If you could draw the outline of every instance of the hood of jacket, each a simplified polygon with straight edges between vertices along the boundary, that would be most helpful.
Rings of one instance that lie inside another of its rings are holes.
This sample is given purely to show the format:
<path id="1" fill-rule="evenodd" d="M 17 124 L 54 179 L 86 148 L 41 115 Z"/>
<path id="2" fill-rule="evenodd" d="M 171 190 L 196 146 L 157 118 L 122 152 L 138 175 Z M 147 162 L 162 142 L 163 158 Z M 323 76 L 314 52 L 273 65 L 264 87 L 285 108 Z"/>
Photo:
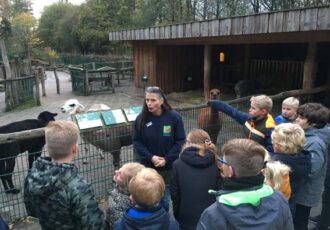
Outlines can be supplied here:
<path id="1" fill-rule="evenodd" d="M 260 188 L 255 190 L 245 191 L 239 191 L 228 194 L 220 195 L 222 196 L 217 197 L 217 201 L 220 205 L 219 204 L 220 211 L 226 220 L 238 229 L 243 228 L 247 226 L 251 226 L 251 229 L 269 229 L 273 223 L 276 227 L 277 224 L 275 224 L 278 220 L 280 215 L 278 214 L 283 210 L 283 205 L 287 205 L 287 204 L 283 195 L 276 192 L 268 185 L 264 185 Z"/>
<path id="2" fill-rule="evenodd" d="M 314 128 L 309 130 L 307 135 L 317 135 L 324 141 L 328 148 L 329 150 L 330 146 L 330 124 L 328 124 L 323 127 L 324 128 L 318 129 Z"/>
<path id="3" fill-rule="evenodd" d="M 152 212 L 152 214 L 144 217 L 140 217 L 132 216 L 128 213 L 129 210 L 124 213 L 120 229 L 130 230 L 137 229 L 143 230 L 160 229 L 165 229 L 163 230 L 169 229 L 170 223 L 170 215 L 163 208 L 159 207 L 156 211 Z M 140 211 L 136 211 L 137 214 Z"/>
<path id="4" fill-rule="evenodd" d="M 78 170 L 76 166 L 72 164 L 61 164 L 54 162 L 52 162 L 50 158 L 39 158 L 36 162 L 35 160 L 34 166 L 29 173 L 26 179 L 29 181 L 27 189 L 32 195 L 47 196 L 61 189 L 68 184 L 74 179 L 77 178 Z"/>
<path id="5" fill-rule="evenodd" d="M 200 156 L 198 153 L 199 150 L 200 152 L 200 148 L 198 145 L 194 144 L 191 144 L 184 149 L 183 150 L 180 155 L 180 159 L 187 164 L 192 166 L 196 168 L 205 168 L 215 163 L 215 158 L 214 154 L 210 151 L 209 150 L 205 150 L 205 154 L 204 156 Z"/>
<path id="6" fill-rule="evenodd" d="M 293 155 L 289 154 L 276 153 L 272 154 L 272 159 L 275 160 L 279 161 L 287 165 L 291 168 L 290 179 L 302 179 L 309 175 L 311 171 L 311 157 L 308 151 L 303 150 L 297 154 Z"/>

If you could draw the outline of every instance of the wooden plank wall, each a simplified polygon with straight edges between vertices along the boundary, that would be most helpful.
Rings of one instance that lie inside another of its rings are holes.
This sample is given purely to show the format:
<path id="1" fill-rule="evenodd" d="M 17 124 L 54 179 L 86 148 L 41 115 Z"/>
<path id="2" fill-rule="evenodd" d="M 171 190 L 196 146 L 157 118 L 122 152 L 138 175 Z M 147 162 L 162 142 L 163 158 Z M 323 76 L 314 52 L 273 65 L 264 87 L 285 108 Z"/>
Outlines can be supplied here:
<path id="1" fill-rule="evenodd" d="M 157 72 L 156 67 L 156 44 L 157 43 L 148 41 L 149 42 L 141 41 L 137 41 L 133 42 L 133 52 L 134 74 L 134 83 L 136 87 L 143 87 L 143 83 L 141 80 L 142 75 L 146 74 L 148 76 L 149 82 L 148 80 L 148 85 L 156 85 L 157 83 L 156 76 Z"/>
<path id="2" fill-rule="evenodd" d="M 206 37 L 228 36 L 233 35 L 263 34 L 270 33 L 292 32 L 326 30 L 330 30 L 330 9 L 329 5 L 324 7 L 319 7 L 286 11 L 266 13 L 246 16 L 242 16 L 224 19 L 192 22 L 186 23 L 155 27 L 150 27 L 141 29 L 117 31 L 109 33 L 109 41 L 127 40 L 143 40 L 166 39 L 191 38 Z"/>
<path id="3" fill-rule="evenodd" d="M 157 51 L 157 85 L 161 87 L 165 93 L 169 93 L 174 91 L 177 92 L 189 90 L 198 89 L 203 85 L 203 46 L 158 46 Z M 186 78 L 191 77 L 192 81 L 188 82 Z"/>

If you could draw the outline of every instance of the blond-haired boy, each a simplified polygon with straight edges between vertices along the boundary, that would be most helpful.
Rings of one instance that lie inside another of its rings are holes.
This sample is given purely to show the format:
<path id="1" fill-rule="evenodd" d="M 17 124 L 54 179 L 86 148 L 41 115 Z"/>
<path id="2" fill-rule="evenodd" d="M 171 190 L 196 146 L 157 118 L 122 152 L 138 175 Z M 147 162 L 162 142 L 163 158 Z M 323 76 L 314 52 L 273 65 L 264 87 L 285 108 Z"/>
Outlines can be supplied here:
<path id="1" fill-rule="evenodd" d="M 78 150 L 79 129 L 73 122 L 60 120 L 58 121 L 50 122 L 45 129 L 45 135 L 47 150 L 50 157 L 40 157 L 34 163 L 25 180 L 24 191 L 24 201 L 28 215 L 39 218 L 42 229 L 96 229 L 104 229 L 103 213 L 99 207 L 90 185 L 78 174 L 78 168 L 72 163 L 76 157 Z"/>
<path id="2" fill-rule="evenodd" d="M 273 105 L 271 98 L 265 95 L 260 95 L 251 97 L 250 102 L 250 106 L 249 113 L 242 112 L 231 106 L 226 103 L 219 100 L 210 100 L 207 104 L 217 110 L 225 113 L 234 119 L 243 126 L 243 129 L 246 137 L 255 141 L 259 143 L 265 147 L 269 152 L 273 152 L 270 135 L 271 135 L 272 130 L 275 126 L 275 122 L 273 118 L 270 113 Z"/>
<path id="3" fill-rule="evenodd" d="M 160 201 L 164 194 L 165 188 L 165 184 L 162 176 L 158 174 L 156 170 L 149 168 L 144 168 L 135 175 L 131 180 L 129 186 L 130 195 L 131 203 L 134 204 L 134 207 L 127 210 L 121 219 L 115 223 L 114 230 L 125 229 L 131 229 L 131 226 L 134 226 L 134 229 L 155 229 L 174 230 L 179 229 L 178 223 L 171 217 L 169 213 L 164 210 L 160 205 Z"/>
<path id="4" fill-rule="evenodd" d="M 294 215 L 297 195 L 298 192 L 302 183 L 303 179 L 307 177 L 310 172 L 311 168 L 310 154 L 306 151 L 303 150 L 306 140 L 304 131 L 299 125 L 291 123 L 284 123 L 275 127 L 273 131 L 271 136 L 274 149 L 274 154 L 271 156 L 273 160 L 279 161 L 287 165 L 291 168 L 290 176 L 291 196 L 289 200 L 289 203 L 292 214 Z"/>
<path id="5" fill-rule="evenodd" d="M 276 117 L 275 116 L 275 121 L 277 125 L 284 123 L 292 122 L 296 119 L 297 115 L 297 110 L 299 106 L 299 99 L 298 99 L 294 97 L 289 97 L 282 101 L 282 113 Z"/>

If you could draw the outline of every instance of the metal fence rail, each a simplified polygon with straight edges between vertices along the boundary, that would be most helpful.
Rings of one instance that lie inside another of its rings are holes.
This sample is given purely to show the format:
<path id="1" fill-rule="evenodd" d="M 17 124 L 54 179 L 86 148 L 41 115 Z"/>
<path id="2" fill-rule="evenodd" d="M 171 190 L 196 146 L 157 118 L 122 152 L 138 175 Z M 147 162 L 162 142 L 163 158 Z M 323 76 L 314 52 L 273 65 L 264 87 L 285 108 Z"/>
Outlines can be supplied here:
<path id="1" fill-rule="evenodd" d="M 94 190 L 98 197 L 106 197 L 108 191 L 112 190 L 112 180 L 114 173 L 114 167 L 112 163 L 113 157 L 110 152 L 105 152 L 92 145 L 90 139 L 84 139 L 83 136 L 89 133 L 84 132 L 80 142 L 78 156 L 74 163 L 78 166 L 79 172 L 88 182 L 92 184 Z M 24 178 L 26 177 L 28 169 L 28 164 L 27 153 L 23 153 L 16 157 L 16 166 L 13 175 L 14 185 L 22 191 L 18 195 L 6 194 L 2 185 L 0 185 L 0 214 L 8 220 L 11 221 L 26 216 L 25 206 L 23 200 L 23 190 Z M 219 149 L 227 141 L 232 138 L 243 137 L 243 134 L 241 126 L 231 118 L 224 114 L 222 115 L 223 121 L 222 129 L 219 133 L 217 143 Z M 198 106 L 185 108 L 176 108 L 183 118 L 186 134 L 193 128 L 198 128 L 197 119 L 201 108 L 205 107 L 205 105 Z M 121 147 L 120 162 L 120 166 L 127 162 L 137 161 L 137 157 L 134 153 L 132 145 Z M 274 104 L 272 113 L 274 116 L 280 114 L 281 107 L 281 103 L 284 97 L 293 96 L 289 94 L 283 94 L 274 98 L 273 101 Z M 244 99 L 237 99 L 229 103 L 243 111 L 248 111 L 249 103 L 248 97 Z M 118 134 L 114 130 L 115 136 L 94 135 L 95 133 L 90 134 L 95 137 L 95 141 L 106 142 L 113 143 L 113 139 L 118 138 Z M 104 159 L 101 158 L 100 151 L 104 153 Z M 88 162 L 87 164 L 83 164 L 84 160 Z M 128 126 L 132 126 L 132 124 L 128 124 Z M 1 162 L 5 159 L 0 159 Z M 118 148 L 112 150 L 119 150 Z"/>

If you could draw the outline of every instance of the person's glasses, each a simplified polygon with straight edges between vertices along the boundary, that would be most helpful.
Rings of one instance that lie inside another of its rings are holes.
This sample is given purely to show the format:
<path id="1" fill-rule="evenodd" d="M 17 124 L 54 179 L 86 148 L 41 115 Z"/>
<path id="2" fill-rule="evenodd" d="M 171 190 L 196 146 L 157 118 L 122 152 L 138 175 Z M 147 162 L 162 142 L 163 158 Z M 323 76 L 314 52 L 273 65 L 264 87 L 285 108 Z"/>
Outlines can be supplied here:
<path id="1" fill-rule="evenodd" d="M 226 164 L 224 165 L 230 166 L 230 164 L 225 160 L 224 160 L 222 156 L 219 156 L 217 160 L 219 160 L 217 161 L 221 163 L 222 164 Z"/>
<path id="2" fill-rule="evenodd" d="M 232 169 L 232 177 L 235 177 L 235 174 L 234 167 L 229 164 L 226 160 L 224 160 L 222 156 L 219 156 L 217 159 L 218 163 L 220 163 L 222 165 L 226 165 Z M 222 170 L 222 169 L 219 165 L 218 167 L 220 167 L 221 172 Z"/>

